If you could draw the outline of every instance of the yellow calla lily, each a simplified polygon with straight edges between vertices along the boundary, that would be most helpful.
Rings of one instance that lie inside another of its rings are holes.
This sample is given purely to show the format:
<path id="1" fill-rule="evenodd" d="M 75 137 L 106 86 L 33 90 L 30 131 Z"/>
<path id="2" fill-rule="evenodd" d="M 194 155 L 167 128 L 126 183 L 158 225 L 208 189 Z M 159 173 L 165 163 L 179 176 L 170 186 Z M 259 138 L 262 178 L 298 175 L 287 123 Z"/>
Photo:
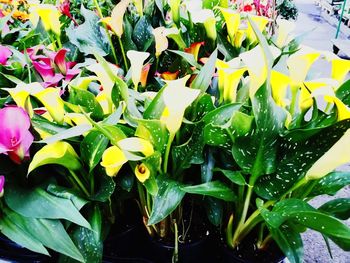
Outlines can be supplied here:
<path id="1" fill-rule="evenodd" d="M 341 100 L 334 96 L 329 96 L 328 95 L 324 96 L 324 98 L 327 102 L 336 104 L 337 109 L 338 121 L 341 121 L 346 119 L 350 119 L 350 111 L 349 107 L 344 104 Z"/>
<path id="2" fill-rule="evenodd" d="M 174 27 L 170 28 L 167 28 L 164 32 L 165 35 L 169 38 L 170 38 L 175 41 L 175 42 L 181 50 L 186 48 L 186 44 L 183 39 L 178 28 Z"/>
<path id="3" fill-rule="evenodd" d="M 143 16 L 143 0 L 133 0 L 133 3 L 136 8 L 137 11 L 140 17 Z"/>
<path id="4" fill-rule="evenodd" d="M 223 71 L 224 73 L 224 90 L 223 97 L 225 102 L 236 102 L 237 90 L 238 85 L 244 73 L 248 69 L 244 68 L 239 68 L 241 69 L 227 69 Z"/>
<path id="5" fill-rule="evenodd" d="M 170 7 L 171 11 L 172 19 L 176 25 L 179 25 L 180 21 L 180 8 L 181 0 L 168 0 L 168 3 Z"/>
<path id="6" fill-rule="evenodd" d="M 41 166 L 48 164 L 58 164 L 63 166 L 70 170 L 77 170 L 81 169 L 81 164 L 79 158 L 77 154 L 73 148 L 68 142 L 59 141 L 54 143 L 46 145 L 37 152 L 34 156 L 29 166 L 28 170 L 28 174 L 35 169 Z"/>
<path id="7" fill-rule="evenodd" d="M 63 123 L 65 111 L 64 108 L 64 103 L 60 96 L 60 91 L 59 89 L 50 87 L 43 90 L 39 92 L 34 94 L 34 95 L 44 106 L 50 114 L 54 120 L 58 123 Z"/>
<path id="8" fill-rule="evenodd" d="M 243 42 L 246 38 L 246 35 L 245 30 L 238 30 L 236 33 L 234 40 L 233 45 L 235 48 L 239 48 L 241 47 Z"/>
<path id="9" fill-rule="evenodd" d="M 291 34 L 294 30 L 296 26 L 297 25 L 293 22 L 283 19 L 278 19 L 277 22 L 278 27 L 277 38 L 276 37 L 275 44 L 278 46 L 276 47 L 282 48 L 290 42 L 293 38 L 292 34 Z"/>
<path id="10" fill-rule="evenodd" d="M 118 37 L 121 38 L 122 34 L 124 33 L 123 24 L 123 18 L 127 8 L 130 2 L 130 0 L 121 0 L 113 9 L 111 13 L 111 17 L 106 17 L 100 20 L 102 21 L 102 22 L 107 24 Z"/>
<path id="11" fill-rule="evenodd" d="M 231 9 L 225 8 L 219 8 L 225 20 L 226 24 L 227 30 L 230 40 L 231 43 L 234 44 L 236 34 L 238 30 L 241 20 L 240 13 Z"/>
<path id="12" fill-rule="evenodd" d="M 282 107 L 284 108 L 289 105 L 290 101 L 288 100 L 287 95 L 288 88 L 290 84 L 290 80 L 289 76 L 274 70 L 272 70 L 271 73 L 271 77 L 270 81 L 272 90 L 272 95 L 277 105 Z"/>
<path id="13" fill-rule="evenodd" d="M 350 147 L 348 147 L 350 144 L 350 130 L 347 130 L 343 136 L 320 158 L 316 161 L 308 171 L 305 176 L 306 180 L 315 180 L 320 179 L 328 174 L 338 167 L 345 164 L 350 162 Z"/>
<path id="14" fill-rule="evenodd" d="M 145 164 L 141 163 L 135 167 L 135 174 L 138 180 L 142 183 L 144 183 L 150 176 L 150 171 L 148 167 Z"/>
<path id="15" fill-rule="evenodd" d="M 257 16 L 253 15 L 249 17 L 251 18 L 251 20 L 256 24 L 261 32 L 263 32 L 264 31 L 269 20 L 267 17 L 261 16 Z M 248 23 L 248 27 L 246 31 L 247 37 L 250 43 L 255 43 L 257 40 L 257 38 L 253 29 L 253 28 L 250 23 Z"/>
<path id="16" fill-rule="evenodd" d="M 70 125 L 72 126 L 76 126 L 86 124 L 92 126 L 91 124 L 87 119 L 84 114 L 80 113 L 66 113 L 64 117 L 64 121 Z"/>
<path id="17" fill-rule="evenodd" d="M 104 114 L 107 115 L 112 113 L 114 106 L 113 108 L 113 103 L 111 99 L 106 93 L 105 91 L 101 91 L 96 97 L 97 102 L 101 105 Z"/>
<path id="18" fill-rule="evenodd" d="M 87 90 L 91 82 L 97 80 L 97 77 L 93 76 L 88 76 L 90 77 L 77 77 L 73 79 L 70 83 L 70 85 L 76 88 L 80 89 Z"/>
<path id="19" fill-rule="evenodd" d="M 249 93 L 251 98 L 252 98 L 258 89 L 263 85 L 267 78 L 267 65 L 264 53 L 261 46 L 259 45 L 254 48 L 246 52 L 240 54 L 240 57 L 246 66 L 247 67 L 250 79 L 249 81 L 250 83 L 250 88 Z"/>
<path id="20" fill-rule="evenodd" d="M 134 51 L 135 50 L 130 50 L 127 52 L 127 56 L 130 61 L 131 65 L 130 71 L 131 69 L 132 80 L 136 91 L 141 78 L 143 65 L 145 60 L 149 57 L 150 53 L 146 52 Z"/>
<path id="21" fill-rule="evenodd" d="M 215 16 L 213 11 L 209 9 L 202 9 L 198 10 L 194 10 L 194 12 L 191 12 L 191 17 L 193 22 L 195 23 L 199 23 L 203 24 L 207 35 L 211 40 L 215 41 L 217 36 L 216 29 L 216 21 Z"/>
<path id="22" fill-rule="evenodd" d="M 118 141 L 118 145 L 122 150 L 132 152 L 140 152 L 145 156 L 147 157 L 153 154 L 154 152 L 153 145 L 147 140 L 140 138 L 135 137 L 132 137 L 124 139 Z"/>
<path id="23" fill-rule="evenodd" d="M 122 150 L 118 147 L 116 146 L 112 146 L 108 148 L 107 148 L 103 154 L 102 157 L 102 162 L 100 163 L 105 169 L 107 175 L 111 177 L 116 176 L 120 169 L 121 169 L 122 165 L 128 161 Z"/>
<path id="24" fill-rule="evenodd" d="M 331 75 L 333 79 L 336 79 L 339 83 L 340 84 L 343 82 L 346 76 L 350 70 L 350 60 L 348 60 L 337 58 L 339 59 L 333 59 L 332 62 L 332 71 Z"/>
<path id="25" fill-rule="evenodd" d="M 166 114 L 163 113 L 161 120 L 165 123 L 167 128 L 171 134 L 175 134 L 179 129 L 181 125 L 183 118 L 184 113 L 187 107 L 199 96 L 200 90 L 191 89 L 185 86 L 185 84 L 190 76 L 188 75 L 181 79 L 176 80 L 172 81 L 167 81 L 167 86 L 163 93 L 163 98 L 166 108 Z"/>
<path id="26" fill-rule="evenodd" d="M 29 10 L 29 18 L 34 25 L 35 26 L 36 26 L 39 20 L 39 16 L 41 19 L 43 24 L 46 31 L 51 31 L 57 35 L 58 36 L 60 36 L 60 20 L 59 22 L 60 13 L 57 8 L 53 5 L 49 4 L 40 4 L 36 5 L 32 5 Z"/>

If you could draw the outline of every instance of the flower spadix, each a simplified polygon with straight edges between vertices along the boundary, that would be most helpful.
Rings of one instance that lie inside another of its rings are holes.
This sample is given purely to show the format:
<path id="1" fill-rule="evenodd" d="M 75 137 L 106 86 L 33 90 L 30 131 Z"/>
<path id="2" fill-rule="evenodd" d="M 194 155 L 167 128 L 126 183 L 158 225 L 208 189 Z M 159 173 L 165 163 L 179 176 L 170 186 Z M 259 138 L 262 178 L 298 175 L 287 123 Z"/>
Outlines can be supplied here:
<path id="1" fill-rule="evenodd" d="M 165 123 L 167 128 L 171 134 L 175 134 L 179 129 L 181 125 L 186 108 L 191 105 L 191 104 L 198 96 L 201 90 L 191 89 L 186 87 L 186 83 L 190 76 L 188 75 L 180 79 L 172 81 L 167 81 L 167 86 L 163 93 L 163 99 L 166 106 L 161 120 Z"/>

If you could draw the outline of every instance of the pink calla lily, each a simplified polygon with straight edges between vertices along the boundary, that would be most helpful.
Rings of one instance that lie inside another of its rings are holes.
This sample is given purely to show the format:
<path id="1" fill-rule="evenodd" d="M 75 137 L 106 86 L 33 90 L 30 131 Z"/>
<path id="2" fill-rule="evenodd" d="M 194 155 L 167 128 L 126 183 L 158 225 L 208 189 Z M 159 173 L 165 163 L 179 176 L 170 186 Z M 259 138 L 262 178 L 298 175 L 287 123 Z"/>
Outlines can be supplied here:
<path id="1" fill-rule="evenodd" d="M 26 111 L 20 107 L 14 106 L 8 106 L 0 110 L 0 121 L 1 119 L 0 128 L 0 154 L 5 154 L 9 156 L 14 162 L 19 163 L 25 158 L 23 157 L 29 157 L 29 149 L 34 139 L 33 135 L 30 133 L 29 129 L 31 124 L 30 119 Z"/>
<path id="2" fill-rule="evenodd" d="M 12 54 L 11 50 L 5 46 L 0 45 L 0 65 L 7 65 L 7 62 L 10 57 Z"/>
<path id="3" fill-rule="evenodd" d="M 0 197 L 2 197 L 4 192 L 5 177 L 1 175 L 0 176 Z"/>

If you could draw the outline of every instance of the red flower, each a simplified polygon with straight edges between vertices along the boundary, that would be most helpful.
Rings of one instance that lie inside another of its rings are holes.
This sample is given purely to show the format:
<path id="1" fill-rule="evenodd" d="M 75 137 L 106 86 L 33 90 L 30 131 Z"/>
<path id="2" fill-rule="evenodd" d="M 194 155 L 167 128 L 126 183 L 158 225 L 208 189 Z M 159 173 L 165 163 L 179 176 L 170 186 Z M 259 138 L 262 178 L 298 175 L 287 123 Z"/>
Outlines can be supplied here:
<path id="1" fill-rule="evenodd" d="M 251 12 L 253 9 L 254 8 L 250 5 L 248 4 L 244 6 L 243 11 L 246 12 Z"/>
<path id="2" fill-rule="evenodd" d="M 71 14 L 70 11 L 70 1 L 68 0 L 64 0 L 59 6 L 58 8 L 61 13 L 69 18 L 73 21 L 76 26 L 78 26 L 78 24 Z"/>

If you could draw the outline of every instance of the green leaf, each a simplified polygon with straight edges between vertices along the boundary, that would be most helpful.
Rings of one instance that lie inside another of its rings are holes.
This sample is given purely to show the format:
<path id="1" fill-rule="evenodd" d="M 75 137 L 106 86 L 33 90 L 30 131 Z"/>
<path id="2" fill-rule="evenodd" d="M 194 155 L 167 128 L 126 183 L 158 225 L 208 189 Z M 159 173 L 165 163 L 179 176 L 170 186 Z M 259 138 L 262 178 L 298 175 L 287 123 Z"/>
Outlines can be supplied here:
<path id="1" fill-rule="evenodd" d="M 304 140 L 300 139 L 297 140 L 287 134 L 280 143 L 278 151 L 278 165 L 275 174 L 267 175 L 260 177 L 255 187 L 255 192 L 262 197 L 266 199 L 271 199 L 280 197 L 296 183 L 298 179 L 303 177 L 313 164 L 339 140 L 350 126 L 350 120 L 345 120 L 328 127 L 326 127 L 316 134 Z M 328 190 L 326 185 L 321 187 Z M 336 187 L 329 191 L 333 191 L 338 188 Z M 319 184 L 315 189 L 317 190 L 319 188 Z M 334 184 L 337 185 L 337 179 Z"/>
<path id="2" fill-rule="evenodd" d="M 218 226 L 222 223 L 223 218 L 224 208 L 223 201 L 207 196 L 204 200 L 205 207 L 207 214 L 209 220 L 213 225 Z"/>
<path id="3" fill-rule="evenodd" d="M 143 183 L 148 193 L 149 193 L 154 196 L 156 195 L 158 191 L 158 187 L 156 179 L 156 177 L 161 171 L 161 167 L 162 157 L 160 153 L 161 152 L 156 151 L 156 152 L 143 160 L 143 164 L 147 166 L 147 167 L 150 171 L 150 177 Z"/>
<path id="4" fill-rule="evenodd" d="M 105 202 L 109 199 L 114 192 L 116 184 L 112 178 L 104 174 L 104 172 L 100 171 L 97 173 L 96 180 L 96 191 L 95 189 L 96 194 L 94 196 L 90 197 L 91 199 L 96 201 Z"/>
<path id="5" fill-rule="evenodd" d="M 67 199 L 71 200 L 71 201 L 78 210 L 80 210 L 84 205 L 88 203 L 88 201 L 79 196 L 79 194 L 77 191 L 56 185 L 52 184 L 50 184 L 49 186 L 48 184 L 47 191 L 50 193 L 58 197 Z"/>
<path id="6" fill-rule="evenodd" d="M 216 49 L 210 56 L 208 60 L 204 66 L 202 68 L 199 73 L 196 77 L 192 82 L 191 84 L 191 88 L 196 89 L 198 89 L 204 92 L 207 90 L 211 82 L 213 74 L 215 73 L 215 65 L 218 53 Z"/>
<path id="7" fill-rule="evenodd" d="M 69 100 L 72 104 L 79 105 L 85 108 L 88 113 L 91 112 L 91 117 L 94 119 L 102 119 L 103 115 L 103 110 L 101 106 L 97 101 L 93 93 L 89 92 L 90 91 L 75 88 L 71 87 L 70 92 Z"/>
<path id="8" fill-rule="evenodd" d="M 164 85 L 161 90 L 159 90 L 157 94 L 154 98 L 150 104 L 146 109 L 143 116 L 145 120 L 146 119 L 160 119 L 165 108 L 165 104 L 163 98 L 163 93 L 165 89 L 166 85 Z"/>
<path id="9" fill-rule="evenodd" d="M 180 56 L 187 61 L 190 65 L 195 67 L 198 68 L 199 68 L 199 66 L 194 57 L 193 54 L 187 53 L 182 51 L 176 50 L 167 50 Z"/>
<path id="10" fill-rule="evenodd" d="M 99 24 L 100 19 L 96 13 L 85 8 L 82 3 L 80 13 L 84 18 L 85 22 L 77 27 L 75 27 L 73 23 L 66 29 L 66 33 L 71 43 L 77 46 L 82 53 L 89 54 L 99 53 L 101 56 L 105 56 L 109 54 L 111 48 L 108 43 L 108 39 L 104 30 Z"/>
<path id="11" fill-rule="evenodd" d="M 98 131 L 92 131 L 88 134 L 87 134 L 81 143 L 80 146 L 81 157 L 83 161 L 87 164 L 88 164 L 90 172 L 93 170 L 100 161 L 104 152 L 107 147 L 109 143 L 109 140 L 103 134 Z"/>
<path id="12" fill-rule="evenodd" d="M 132 35 L 134 42 L 138 48 L 138 50 L 145 51 L 147 50 L 154 40 L 154 38 L 152 32 L 153 28 L 150 22 L 146 16 L 142 16 L 136 24 Z"/>
<path id="13" fill-rule="evenodd" d="M 62 224 L 59 220 L 49 219 L 38 219 L 34 218 L 24 217 L 6 208 L 5 213 L 5 217 L 10 221 L 14 223 L 18 232 L 26 233 L 26 235 L 33 237 L 45 246 L 79 261 L 84 262 L 83 257 L 72 241 L 64 228 Z"/>
<path id="14" fill-rule="evenodd" d="M 181 190 L 181 186 L 177 181 L 170 180 L 163 176 L 156 179 L 158 186 L 158 191 L 157 195 L 153 198 L 153 205 L 149 220 L 148 221 L 148 225 L 152 225 L 159 222 L 165 218 L 178 207 L 185 194 L 185 191 Z"/>
<path id="15" fill-rule="evenodd" d="M 87 228 L 91 228 L 90 225 L 85 218 L 81 215 L 79 211 L 70 199 L 60 198 L 50 194 L 41 188 L 29 189 L 21 188 L 17 186 L 11 185 L 6 186 L 6 192 L 5 199 L 7 204 L 11 209 L 25 217 L 39 218 L 52 219 L 65 219 L 72 222 Z"/>
<path id="16" fill-rule="evenodd" d="M 5 216 L 1 216 L 0 219 L 1 233 L 8 237 L 9 239 L 22 246 L 32 251 L 43 254 L 48 255 L 49 255 L 49 253 L 39 240 L 38 240 L 33 236 L 29 233 L 23 231 L 19 231 L 20 228 L 13 221 L 9 220 L 9 218 Z"/>
<path id="17" fill-rule="evenodd" d="M 124 16 L 124 32 L 122 36 L 121 35 L 121 40 L 126 53 L 128 50 L 137 50 L 137 47 L 134 42 L 132 38 L 133 30 L 132 26 L 127 16 Z"/>
<path id="18" fill-rule="evenodd" d="M 70 128 L 55 134 L 55 135 L 48 137 L 38 142 L 48 144 L 67 139 L 78 136 L 82 135 L 86 132 L 92 129 L 91 125 L 87 124 L 84 124 L 80 125 L 74 126 Z"/>
<path id="19" fill-rule="evenodd" d="M 343 102 L 348 106 L 350 106 L 350 79 L 349 79 L 340 86 L 336 91 L 336 96 Z"/>
<path id="20" fill-rule="evenodd" d="M 215 168 L 214 171 L 218 171 L 223 173 L 229 180 L 235 184 L 240 185 L 244 185 L 246 184 L 245 179 L 241 173 L 240 171 L 236 171 L 220 169 L 221 168 Z"/>
<path id="21" fill-rule="evenodd" d="M 213 169 L 215 165 L 215 159 L 213 153 L 213 151 L 210 147 L 205 153 L 205 161 L 202 165 L 201 163 L 201 182 L 204 183 L 211 181 L 213 177 Z"/>
<path id="22" fill-rule="evenodd" d="M 317 183 L 312 190 L 312 192 L 308 195 L 311 196 L 317 196 L 325 194 L 330 195 L 334 195 L 341 189 L 346 186 L 350 184 L 350 172 L 346 171 L 336 171 L 327 175 L 318 181 Z"/>
<path id="23" fill-rule="evenodd" d="M 34 128 L 36 128 L 44 131 L 48 133 L 53 135 L 58 133 L 63 132 L 69 128 L 69 127 L 57 124 L 49 121 L 43 117 L 42 117 L 39 115 L 34 114 L 32 118 L 31 117 L 31 122 Z"/>
<path id="24" fill-rule="evenodd" d="M 269 230 L 273 238 L 283 252 L 287 257 L 290 262 L 291 263 L 299 263 L 303 262 L 303 243 L 301 237 L 296 228 L 292 223 L 286 223 L 288 224 L 284 224 L 278 229 L 273 228 L 269 227 Z"/>
<path id="25" fill-rule="evenodd" d="M 337 198 L 339 199 L 332 200 L 324 204 L 320 207 L 317 209 L 331 215 L 337 218 L 342 220 L 346 220 L 350 218 L 350 198 Z"/>
<path id="26" fill-rule="evenodd" d="M 230 202 L 235 201 L 236 197 L 233 191 L 223 183 L 219 181 L 213 181 L 205 183 L 199 185 L 189 186 L 184 186 L 180 189 L 187 193 L 204 195 L 209 196 L 210 196 Z"/>

